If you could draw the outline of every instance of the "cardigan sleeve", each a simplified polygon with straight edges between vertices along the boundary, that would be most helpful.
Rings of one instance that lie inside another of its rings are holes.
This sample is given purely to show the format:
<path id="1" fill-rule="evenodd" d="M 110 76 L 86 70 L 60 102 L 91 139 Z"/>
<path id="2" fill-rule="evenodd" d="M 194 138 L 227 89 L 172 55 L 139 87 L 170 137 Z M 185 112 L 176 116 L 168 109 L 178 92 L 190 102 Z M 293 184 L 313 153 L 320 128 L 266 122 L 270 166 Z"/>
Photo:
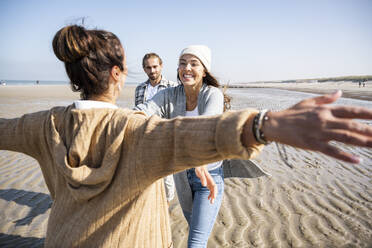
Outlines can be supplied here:
<path id="1" fill-rule="evenodd" d="M 48 122 L 46 122 L 46 117 L 50 115 L 50 111 L 35 112 L 37 113 L 26 114 L 21 117 L 12 119 L 8 119 L 0 118 L 0 149 L 14 151 L 24 153 L 35 158 L 39 157 L 42 152 L 42 148 L 41 144 L 45 144 L 46 139 L 44 133 L 48 127 L 47 128 Z"/>
<path id="2" fill-rule="evenodd" d="M 166 118 L 165 107 L 166 109 L 166 98 L 167 88 L 163 90 L 159 91 L 153 98 L 148 101 L 145 102 L 134 107 L 134 110 L 142 111 L 143 112 L 148 116 L 157 115 L 163 118 Z"/>
<path id="3" fill-rule="evenodd" d="M 186 169 L 221 160 L 231 158 L 235 158 L 248 159 L 258 154 L 263 146 L 254 144 L 247 148 L 242 146 L 241 139 L 241 135 L 243 127 L 246 121 L 252 122 L 257 110 L 245 110 L 243 111 L 231 111 L 227 112 L 222 115 L 206 117 L 179 117 L 169 120 L 162 119 L 155 115 L 151 117 L 146 117 L 137 114 L 135 118 L 130 118 L 128 123 L 127 130 L 133 137 L 127 140 L 136 140 L 136 162 L 137 166 L 142 167 L 148 178 L 154 178 L 158 179 L 168 175 L 173 174 Z"/>

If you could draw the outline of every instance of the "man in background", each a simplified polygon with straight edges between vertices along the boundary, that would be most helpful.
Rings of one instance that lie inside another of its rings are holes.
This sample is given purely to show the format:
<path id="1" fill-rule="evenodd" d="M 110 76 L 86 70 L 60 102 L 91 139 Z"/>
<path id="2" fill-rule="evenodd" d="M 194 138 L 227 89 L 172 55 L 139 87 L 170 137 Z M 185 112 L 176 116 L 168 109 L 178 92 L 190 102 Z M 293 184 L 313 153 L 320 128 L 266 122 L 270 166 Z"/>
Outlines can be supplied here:
<path id="1" fill-rule="evenodd" d="M 149 100 L 158 92 L 166 88 L 176 86 L 179 84 L 168 80 L 162 75 L 162 61 L 160 57 L 155 53 L 147 53 L 143 58 L 142 62 L 143 68 L 148 77 L 148 80 L 138 85 L 135 90 L 135 106 L 136 106 Z M 175 186 L 174 184 L 173 175 L 170 175 L 166 177 L 165 176 L 164 181 L 166 196 L 168 203 L 168 207 L 170 202 L 174 197 Z"/>
<path id="2" fill-rule="evenodd" d="M 167 80 L 162 74 L 162 61 L 160 57 L 155 53 L 147 53 L 143 58 L 142 62 L 143 68 L 148 77 L 148 80 L 140 84 L 136 87 L 135 94 L 135 106 L 149 100 L 159 91 L 166 88 L 179 85 L 178 83 Z"/>

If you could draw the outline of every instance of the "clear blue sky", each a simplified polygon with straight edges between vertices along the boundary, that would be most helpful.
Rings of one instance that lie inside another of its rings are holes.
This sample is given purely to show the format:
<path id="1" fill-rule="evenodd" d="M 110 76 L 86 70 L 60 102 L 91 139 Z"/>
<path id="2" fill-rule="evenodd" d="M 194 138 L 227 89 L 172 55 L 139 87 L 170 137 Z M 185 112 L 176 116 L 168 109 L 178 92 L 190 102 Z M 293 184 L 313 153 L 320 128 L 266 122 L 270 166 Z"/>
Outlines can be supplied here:
<path id="1" fill-rule="evenodd" d="M 104 29 L 115 33 L 121 40 L 126 51 L 130 74 L 129 81 L 144 81 L 146 77 L 141 66 L 141 59 L 146 52 L 156 52 L 163 58 L 164 66 L 163 75 L 175 81 L 178 56 L 183 47 L 193 44 L 205 44 L 212 49 L 212 72 L 223 82 L 243 82 L 336 76 L 372 74 L 372 0 L 290 0 L 254 1 L 242 0 L 220 1 L 216 0 L 162 1 L 142 1 L 48 0 L 0 0 L 0 80 L 67 80 L 63 65 L 53 54 L 51 42 L 55 33 L 62 27 L 68 24 L 78 24 L 81 17 L 86 17 L 86 27 Z"/>

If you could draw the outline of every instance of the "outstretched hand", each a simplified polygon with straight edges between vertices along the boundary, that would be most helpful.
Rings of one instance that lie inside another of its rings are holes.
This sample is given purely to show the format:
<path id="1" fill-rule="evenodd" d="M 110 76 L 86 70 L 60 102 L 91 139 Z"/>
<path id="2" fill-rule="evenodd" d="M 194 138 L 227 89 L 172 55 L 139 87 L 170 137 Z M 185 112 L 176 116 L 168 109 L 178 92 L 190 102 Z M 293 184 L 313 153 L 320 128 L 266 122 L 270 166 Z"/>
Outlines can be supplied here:
<path id="1" fill-rule="evenodd" d="M 210 200 L 210 203 L 213 204 L 215 199 L 217 195 L 217 186 L 214 181 L 208 170 L 206 165 L 198 167 L 195 168 L 195 172 L 198 178 L 200 179 L 202 186 L 206 187 L 209 189 L 210 193 L 208 197 L 208 200 Z"/>
<path id="2" fill-rule="evenodd" d="M 334 102 L 341 97 L 342 93 L 340 90 L 332 94 L 325 95 L 304 100 L 293 106 L 285 110 L 277 112 L 271 112 L 267 113 L 268 119 L 264 124 L 262 130 L 268 140 L 275 141 L 292 146 L 304 149 L 318 151 L 335 158 L 348 162 L 355 163 L 359 163 L 360 159 L 356 156 L 341 150 L 328 142 L 335 141 L 363 147 L 372 147 L 372 126 L 351 120 L 354 119 L 364 119 L 372 120 L 372 110 L 360 107 L 350 106 L 336 106 L 326 105 Z"/>

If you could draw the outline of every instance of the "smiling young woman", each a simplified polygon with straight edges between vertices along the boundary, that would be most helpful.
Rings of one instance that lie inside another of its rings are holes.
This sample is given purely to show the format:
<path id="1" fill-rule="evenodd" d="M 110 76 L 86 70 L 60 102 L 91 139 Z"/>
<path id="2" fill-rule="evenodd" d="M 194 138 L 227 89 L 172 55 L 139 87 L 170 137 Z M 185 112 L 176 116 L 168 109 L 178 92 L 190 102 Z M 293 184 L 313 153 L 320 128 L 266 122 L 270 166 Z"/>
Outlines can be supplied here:
<path id="1" fill-rule="evenodd" d="M 222 166 L 222 160 L 196 168 L 189 169 L 174 176 L 179 200 L 185 217 L 189 225 L 188 247 L 206 247 L 209 236 L 212 230 L 221 205 L 224 189 L 224 178 Z M 224 97 L 222 93 L 218 88 L 219 84 L 217 80 L 210 74 L 211 64 L 211 53 L 208 47 L 201 45 L 194 45 L 183 49 L 179 58 L 178 77 L 182 84 L 185 92 L 186 100 L 186 111 L 185 116 L 192 116 L 221 114 L 224 110 Z M 202 98 L 206 92 L 211 95 L 207 98 Z M 203 84 L 206 89 L 205 92 L 201 91 Z M 202 100 L 198 103 L 199 95 Z M 206 78 L 208 73 L 209 82 Z"/>
<path id="2" fill-rule="evenodd" d="M 221 114 L 226 110 L 229 105 L 230 98 L 223 94 L 219 88 L 219 84 L 215 77 L 211 74 L 211 52 L 209 48 L 203 45 L 193 45 L 182 50 L 179 58 L 177 79 L 182 83 L 179 86 L 168 89 L 164 92 L 156 95 L 148 102 L 142 105 L 136 107 L 149 115 L 156 114 L 165 118 L 172 118 L 178 116 L 194 117 Z M 222 161 L 217 161 L 203 166 L 186 170 L 173 175 L 181 208 L 189 226 L 188 247 L 206 247 L 211 232 L 221 205 L 224 189 L 224 175 L 222 165 Z M 257 167 L 257 171 L 262 171 L 261 175 L 266 174 Z M 253 162 L 251 166 L 257 166 Z"/>

